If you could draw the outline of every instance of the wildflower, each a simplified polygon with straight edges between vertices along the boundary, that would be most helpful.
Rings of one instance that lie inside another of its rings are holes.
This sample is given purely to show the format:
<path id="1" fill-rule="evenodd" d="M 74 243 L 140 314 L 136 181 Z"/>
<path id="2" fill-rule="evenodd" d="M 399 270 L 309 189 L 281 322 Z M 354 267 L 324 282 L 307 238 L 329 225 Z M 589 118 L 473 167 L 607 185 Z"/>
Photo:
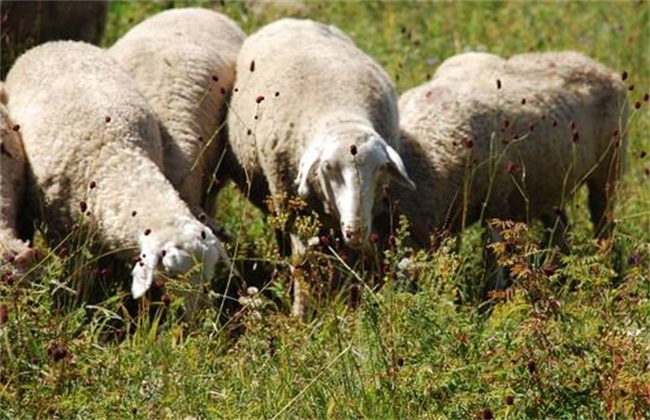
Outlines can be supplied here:
<path id="1" fill-rule="evenodd" d="M 254 72 L 255 70 L 255 62 L 256 61 L 252 60 L 249 67 L 250 72 Z"/>
<path id="2" fill-rule="evenodd" d="M 256 99 L 256 103 L 259 104 L 263 101 L 264 101 L 265 97 L 262 95 L 258 95 Z"/>
<path id="3" fill-rule="evenodd" d="M 508 161 L 506 165 L 506 170 L 509 174 L 513 174 L 514 173 L 519 172 L 520 168 L 518 164 L 512 161 Z"/>

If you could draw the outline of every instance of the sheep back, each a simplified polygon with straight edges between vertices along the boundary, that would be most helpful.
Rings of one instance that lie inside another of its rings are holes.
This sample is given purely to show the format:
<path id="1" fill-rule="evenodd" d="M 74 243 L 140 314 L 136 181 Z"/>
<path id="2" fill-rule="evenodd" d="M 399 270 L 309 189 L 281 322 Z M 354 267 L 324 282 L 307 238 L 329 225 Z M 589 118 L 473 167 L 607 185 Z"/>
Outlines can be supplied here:
<path id="1" fill-rule="evenodd" d="M 225 139 L 223 125 L 225 118 L 226 103 L 234 83 L 236 58 L 245 35 L 235 23 L 224 15 L 206 9 L 188 8 L 167 10 L 147 19 L 134 27 L 110 48 L 109 52 L 135 79 L 141 91 L 152 106 L 160 120 L 164 154 L 165 174 L 191 207 L 210 205 L 204 194 L 209 189 L 212 174 L 222 157 Z"/>

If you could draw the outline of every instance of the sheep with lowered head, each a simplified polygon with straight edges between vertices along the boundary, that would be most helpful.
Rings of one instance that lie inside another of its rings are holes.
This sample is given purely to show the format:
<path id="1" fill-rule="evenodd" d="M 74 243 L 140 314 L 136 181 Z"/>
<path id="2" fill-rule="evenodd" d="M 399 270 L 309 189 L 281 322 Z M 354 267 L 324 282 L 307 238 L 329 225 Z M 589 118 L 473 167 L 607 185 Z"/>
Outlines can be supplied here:
<path id="1" fill-rule="evenodd" d="M 72 41 L 45 43 L 21 55 L 9 73 L 6 82 L 10 112 L 20 126 L 26 154 L 30 163 L 35 191 L 39 196 L 42 216 L 51 239 L 67 234 L 70 225 L 81 217 L 92 231 L 94 243 L 126 261 L 132 261 L 135 249 L 140 256 L 132 271 L 132 295 L 137 298 L 144 294 L 150 286 L 159 267 L 172 274 L 189 273 L 193 282 L 210 279 L 219 263 L 227 262 L 228 258 L 221 244 L 209 229 L 196 219 L 161 171 L 162 149 L 156 116 L 130 76 L 104 51 L 91 45 Z"/>
<path id="2" fill-rule="evenodd" d="M 140 90 L 156 112 L 161 126 L 165 174 L 197 216 L 203 209 L 211 216 L 214 212 L 213 204 L 216 191 L 212 176 L 221 162 L 226 136 L 223 128 L 226 112 L 226 102 L 231 93 L 235 77 L 235 65 L 238 52 L 246 34 L 229 18 L 211 10 L 198 8 L 170 9 L 154 15 L 134 27 L 115 43 L 108 51 L 134 78 Z"/>
<path id="3" fill-rule="evenodd" d="M 399 154 L 398 118 L 395 89 L 386 72 L 337 28 L 309 20 L 281 19 L 264 27 L 247 38 L 242 47 L 237 64 L 237 77 L 228 118 L 232 163 L 231 175 L 243 192 L 261 209 L 266 210 L 265 200 L 270 196 L 274 211 L 281 213 L 289 209 L 289 201 L 297 194 L 317 213 L 325 229 L 335 229 L 348 247 L 359 250 L 368 249 L 372 219 L 378 204 L 381 190 L 392 179 L 413 188 Z M 293 314 L 301 317 L 304 311 L 300 275 L 293 278 Z M 306 248 L 290 218 L 287 228 L 293 253 L 302 254 Z M 282 239 L 281 250 L 288 253 Z"/>
<path id="4" fill-rule="evenodd" d="M 412 188 L 413 184 L 406 172 L 399 154 L 398 118 L 394 86 L 385 71 L 370 57 L 355 46 L 352 40 L 335 27 L 308 20 L 281 19 L 264 27 L 247 38 L 242 47 L 237 64 L 237 78 L 228 119 L 231 151 L 240 169 L 231 171 L 238 185 L 258 207 L 267 210 L 263 200 L 270 196 L 277 211 L 287 209 L 286 199 L 298 194 L 316 211 L 326 226 L 339 230 L 345 244 L 352 248 L 360 249 L 367 245 L 379 190 L 392 179 Z M 289 226 L 293 252 L 302 252 L 303 243 Z"/>
<path id="5" fill-rule="evenodd" d="M 22 210 L 24 203 L 24 195 L 27 172 L 26 171 L 26 161 L 19 133 L 20 127 L 13 122 L 6 107 L 6 97 L 2 82 L 0 82 L 0 258 L 3 272 L 8 267 L 7 273 L 14 274 L 21 274 L 34 257 L 34 251 L 24 239 L 29 235 L 21 229 L 18 216 L 25 216 Z M 29 224 L 28 219 L 23 226 Z"/>
<path id="6" fill-rule="evenodd" d="M 428 248 L 432 231 L 444 229 L 456 232 L 476 221 L 494 218 L 527 221 L 540 219 L 548 226 L 565 223 L 562 208 L 580 185 L 586 184 L 589 190 L 589 209 L 596 234 L 606 236 L 611 230 L 612 201 L 622 170 L 626 139 L 627 110 L 624 86 L 616 74 L 602 65 L 577 52 L 551 52 L 516 55 L 507 60 L 487 53 L 467 53 L 450 58 L 439 67 L 431 81 L 405 92 L 399 100 L 402 135 L 402 156 L 408 171 L 417 186 L 416 195 L 403 190 L 391 191 L 391 196 L 399 201 L 399 210 L 409 217 L 414 241 L 421 247 Z"/>

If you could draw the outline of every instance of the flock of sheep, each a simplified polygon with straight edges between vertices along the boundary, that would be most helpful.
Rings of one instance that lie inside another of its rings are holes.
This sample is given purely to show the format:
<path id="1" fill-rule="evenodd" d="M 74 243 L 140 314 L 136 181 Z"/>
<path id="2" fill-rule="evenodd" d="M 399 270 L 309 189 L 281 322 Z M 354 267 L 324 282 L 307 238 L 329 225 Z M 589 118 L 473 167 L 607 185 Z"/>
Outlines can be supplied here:
<path id="1" fill-rule="evenodd" d="M 212 279 L 220 265 L 231 266 L 218 228 L 212 219 L 217 180 L 231 179 L 258 208 L 268 212 L 267 199 L 271 199 L 273 212 L 286 211 L 290 199 L 301 196 L 326 229 L 333 230 L 347 248 L 370 253 L 370 238 L 389 234 L 378 220 L 391 209 L 408 217 L 414 247 L 428 249 L 433 232 L 445 229 L 455 233 L 474 222 L 495 218 L 529 221 L 540 218 L 547 227 L 567 224 L 561 208 L 582 183 L 589 187 L 589 207 L 596 234 L 606 236 L 610 231 L 612 198 L 622 171 L 627 115 L 625 87 L 616 73 L 576 52 L 522 54 L 506 60 L 487 53 L 465 53 L 446 60 L 428 82 L 397 97 L 393 82 L 380 65 L 337 28 L 309 20 L 281 19 L 248 36 L 228 17 L 206 9 L 190 8 L 168 10 L 142 21 L 107 50 L 82 42 L 66 41 L 49 42 L 31 49 L 16 60 L 1 88 L 0 252 L 15 272 L 25 272 L 34 253 L 28 245 L 35 221 L 47 225 L 47 239 L 55 245 L 81 217 L 97 247 L 132 265 L 132 294 L 136 299 L 146 293 L 160 270 L 170 275 L 186 275 L 196 284 Z M 283 252 L 305 253 L 307 239 L 299 236 L 291 218 L 279 238 Z M 294 284 L 294 314 L 302 311 L 300 284 Z"/>

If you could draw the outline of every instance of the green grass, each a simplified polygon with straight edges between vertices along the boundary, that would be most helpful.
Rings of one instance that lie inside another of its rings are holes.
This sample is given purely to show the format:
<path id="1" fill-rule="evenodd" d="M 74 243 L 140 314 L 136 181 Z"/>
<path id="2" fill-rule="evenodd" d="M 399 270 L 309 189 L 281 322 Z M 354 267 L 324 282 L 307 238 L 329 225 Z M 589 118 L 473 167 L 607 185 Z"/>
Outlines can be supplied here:
<path id="1" fill-rule="evenodd" d="M 592 241 L 584 190 L 570 205 L 572 251 L 555 270 L 536 260 L 543 254 L 534 240 L 540 232 L 512 225 L 503 261 L 515 274 L 512 287 L 484 302 L 480 297 L 484 271 L 479 228 L 473 227 L 463 235 L 460 249 L 445 241 L 435 253 L 414 258 L 418 290 L 410 293 L 395 268 L 406 250 L 399 240 L 386 258 L 381 291 L 360 288 L 354 305 L 346 292 L 315 295 L 309 319 L 300 323 L 288 315 L 287 262 L 279 260 L 270 228 L 236 190 L 229 188 L 220 196 L 218 221 L 240 237 L 240 253 L 255 249 L 262 264 L 279 263 L 269 294 L 249 299 L 243 310 L 225 325 L 219 321 L 219 307 L 205 309 L 191 327 L 170 310 L 162 323 L 153 310 L 150 319 L 139 319 L 140 327 L 120 341 L 104 339 L 107 328 L 126 314 L 116 294 L 90 311 L 76 305 L 60 311 L 52 290 L 69 282 L 62 268 L 63 259 L 47 253 L 30 288 L 0 282 L 0 303 L 8 315 L 0 318 L 0 418 L 130 418 L 492 418 L 649 418 L 650 407 L 650 156 L 650 105 L 641 99 L 650 88 L 650 7 L 648 2 L 326 2 L 245 7 L 245 3 L 214 5 L 204 2 L 112 2 L 104 45 L 109 45 L 139 21 L 164 7 L 202 4 L 227 13 L 249 33 L 267 22 L 288 15 L 312 18 L 339 26 L 388 69 L 400 92 L 424 82 L 443 59 L 466 50 L 484 50 L 505 56 L 526 51 L 577 49 L 629 76 L 631 104 L 641 100 L 642 106 L 631 113 L 629 163 L 616 208 L 615 252 Z M 341 263 L 321 258 L 306 272 L 313 280 Z M 81 242 L 70 251 L 84 262 L 93 260 Z M 171 310 L 182 305 L 182 298 L 171 298 Z"/>

